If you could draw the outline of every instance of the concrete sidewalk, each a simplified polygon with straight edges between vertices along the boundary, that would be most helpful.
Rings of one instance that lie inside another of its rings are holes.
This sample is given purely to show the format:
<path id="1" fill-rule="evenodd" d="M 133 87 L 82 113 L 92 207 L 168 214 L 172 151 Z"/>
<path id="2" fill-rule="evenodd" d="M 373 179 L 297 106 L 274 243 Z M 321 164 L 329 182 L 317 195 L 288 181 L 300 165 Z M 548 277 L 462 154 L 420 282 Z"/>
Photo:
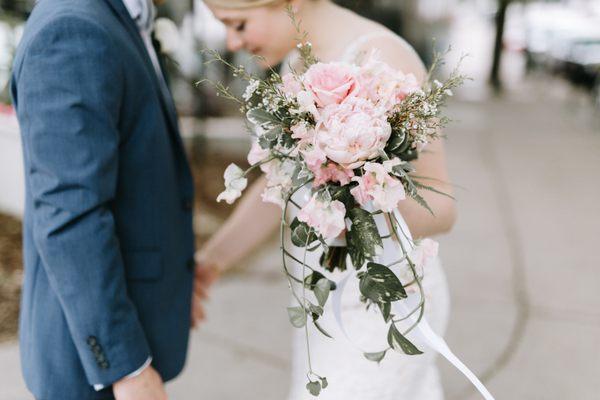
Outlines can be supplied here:
<path id="1" fill-rule="evenodd" d="M 600 242 L 600 216 L 598 175 L 600 171 L 600 116 L 594 116 L 586 100 L 563 86 L 534 80 L 512 97 L 478 103 L 454 103 L 451 108 L 456 121 L 447 131 L 450 169 L 453 181 L 467 189 L 457 189 L 459 219 L 452 233 L 440 239 L 442 257 L 451 287 L 453 306 L 447 341 L 453 349 L 486 383 L 497 399 L 596 399 L 600 390 L 600 336 L 599 255 L 594 252 Z M 248 261 L 248 268 L 222 279 L 213 292 L 208 311 L 208 322 L 193 334 L 188 365 L 185 371 L 168 389 L 173 399 L 248 400 L 281 400 L 287 398 L 290 330 L 285 310 L 288 300 L 288 291 L 281 272 L 277 243 L 273 242 Z M 0 400 L 30 399 L 20 379 L 17 344 L 0 345 Z M 478 399 L 463 377 L 440 360 L 448 400 Z"/>

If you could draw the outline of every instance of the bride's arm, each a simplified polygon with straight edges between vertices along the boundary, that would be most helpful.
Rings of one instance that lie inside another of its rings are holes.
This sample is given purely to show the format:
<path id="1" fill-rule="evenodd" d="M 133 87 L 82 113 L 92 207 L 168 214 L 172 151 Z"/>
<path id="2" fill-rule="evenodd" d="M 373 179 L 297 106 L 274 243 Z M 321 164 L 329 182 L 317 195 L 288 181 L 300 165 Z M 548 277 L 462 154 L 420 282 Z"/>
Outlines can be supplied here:
<path id="1" fill-rule="evenodd" d="M 434 212 L 435 216 L 411 198 L 399 202 L 399 209 L 405 220 L 412 234 L 415 238 L 431 236 L 449 231 L 452 227 L 456 218 L 456 208 L 454 200 L 431 191 L 421 190 L 419 192 Z M 381 51 L 381 60 L 387 63 L 391 66 L 404 72 L 414 74 L 420 82 L 425 81 L 427 74 L 426 69 L 419 57 L 411 46 L 406 42 L 392 38 L 383 38 L 369 43 L 365 50 L 376 48 Z M 417 175 L 429 178 L 420 182 L 444 193 L 452 195 L 452 187 L 449 183 L 449 178 L 446 163 L 446 158 L 443 140 L 440 139 L 428 145 L 424 152 L 420 154 L 419 159 L 412 162 L 417 171 Z"/>
<path id="2" fill-rule="evenodd" d="M 221 273 L 233 267 L 267 239 L 279 225 L 281 210 L 276 205 L 262 201 L 261 194 L 266 186 L 266 179 L 264 174 L 252 185 L 244 193 L 233 213 L 197 254 L 197 258 L 200 263 L 215 266 Z"/>

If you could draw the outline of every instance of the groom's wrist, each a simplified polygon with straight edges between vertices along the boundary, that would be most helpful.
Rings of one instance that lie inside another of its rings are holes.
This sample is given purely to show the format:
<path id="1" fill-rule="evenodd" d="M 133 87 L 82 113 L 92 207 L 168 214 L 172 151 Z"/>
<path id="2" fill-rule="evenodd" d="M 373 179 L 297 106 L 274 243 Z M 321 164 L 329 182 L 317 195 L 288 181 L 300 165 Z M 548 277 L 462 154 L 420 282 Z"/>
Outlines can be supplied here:
<path id="1" fill-rule="evenodd" d="M 150 366 L 152 361 L 152 357 L 148 357 L 148 358 L 141 367 L 131 373 L 127 375 L 123 378 L 118 381 L 121 381 L 133 378 L 140 375 L 142 372 Z M 93 386 L 95 391 L 99 391 L 104 389 L 107 386 L 100 384 L 94 384 Z"/>

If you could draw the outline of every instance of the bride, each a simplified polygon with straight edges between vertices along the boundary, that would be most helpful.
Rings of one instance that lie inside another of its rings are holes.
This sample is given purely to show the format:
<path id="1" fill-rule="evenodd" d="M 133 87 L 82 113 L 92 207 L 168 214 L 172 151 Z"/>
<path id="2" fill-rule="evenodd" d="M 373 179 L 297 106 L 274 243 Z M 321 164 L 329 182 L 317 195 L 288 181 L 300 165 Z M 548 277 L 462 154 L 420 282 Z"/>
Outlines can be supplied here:
<path id="1" fill-rule="evenodd" d="M 298 33 L 287 12 L 291 8 L 311 44 L 316 57 L 323 62 L 335 61 L 356 62 L 375 49 L 381 60 L 406 73 L 412 73 L 422 82 L 426 77 L 426 70 L 416 53 L 404 40 L 377 23 L 364 18 L 328 0 L 204 0 L 212 11 L 227 27 L 227 46 L 230 51 L 247 51 L 262 58 L 265 67 L 273 67 L 283 62 L 283 68 L 302 70 L 298 58 L 294 56 L 298 37 Z M 328 311 L 321 321 L 336 340 L 330 340 L 314 329 L 308 332 L 314 370 L 328 379 L 330 384 L 319 396 L 324 400 L 438 400 L 444 398 L 433 350 L 417 357 L 392 352 L 379 364 L 366 360 L 359 350 L 378 351 L 386 331 L 374 321 L 376 316 L 365 310 L 355 290 L 353 298 L 341 300 L 345 329 L 341 329 Z M 230 218 L 199 252 L 197 257 L 202 265 L 219 272 L 229 269 L 245 257 L 273 233 L 279 225 L 281 211 L 277 206 L 262 201 L 261 194 L 266 186 L 266 179 L 262 176 L 246 193 Z M 415 239 L 447 232 L 455 221 L 455 207 L 452 200 L 431 192 L 423 192 L 422 195 L 435 213 L 435 217 L 410 198 L 398 203 L 398 208 Z M 440 336 L 445 331 L 449 309 L 449 298 L 445 276 L 438 259 L 427 265 L 423 283 L 427 297 L 426 317 L 433 328 Z M 429 177 L 435 189 L 451 194 L 451 187 L 443 182 L 448 182 L 443 142 L 439 141 L 430 144 L 414 164 L 420 175 Z M 293 346 L 292 378 L 289 400 L 300 400 L 312 398 L 305 388 L 307 364 L 304 332 L 296 329 Z M 320 255 L 313 251 L 306 263 L 317 264 Z M 201 319 L 202 313 L 198 305 L 195 317 Z M 352 340 L 339 340 L 347 332 Z M 286 217 L 291 221 L 295 216 L 292 210 Z M 333 274 L 328 275 L 335 281 L 337 277 Z"/>

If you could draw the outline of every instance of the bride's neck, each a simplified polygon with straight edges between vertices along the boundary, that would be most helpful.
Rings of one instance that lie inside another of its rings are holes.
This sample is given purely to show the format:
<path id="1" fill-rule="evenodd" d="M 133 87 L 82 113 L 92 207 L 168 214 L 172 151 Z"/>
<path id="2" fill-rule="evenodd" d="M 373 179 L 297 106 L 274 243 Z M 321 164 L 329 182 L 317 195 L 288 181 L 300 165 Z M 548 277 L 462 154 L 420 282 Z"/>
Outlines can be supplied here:
<path id="1" fill-rule="evenodd" d="M 332 32 L 342 33 L 338 30 L 341 15 L 347 10 L 335 4 L 329 0 L 313 0 L 305 3 L 304 7 L 299 17 L 301 24 L 300 29 L 308 33 L 308 39 L 311 43 L 313 48 L 313 52 L 317 57 L 326 56 L 331 52 L 333 47 L 340 39 L 337 34 L 332 34 Z"/>

